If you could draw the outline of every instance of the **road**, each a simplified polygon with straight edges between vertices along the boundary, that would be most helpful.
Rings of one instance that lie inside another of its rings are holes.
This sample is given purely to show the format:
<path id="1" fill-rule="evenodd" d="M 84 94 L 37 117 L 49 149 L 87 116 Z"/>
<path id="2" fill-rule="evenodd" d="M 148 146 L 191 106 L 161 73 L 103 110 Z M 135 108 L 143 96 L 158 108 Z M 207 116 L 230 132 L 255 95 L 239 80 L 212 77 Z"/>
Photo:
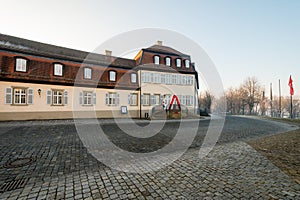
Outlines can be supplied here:
<path id="1" fill-rule="evenodd" d="M 83 144 L 78 136 L 73 120 L 56 121 L 8 122 L 0 123 L 1 149 L 0 154 L 1 158 L 0 167 L 0 199 L 115 199 L 163 199 L 168 198 L 172 199 L 181 198 L 187 199 L 200 198 L 216 199 L 233 198 L 255 198 L 274 199 L 278 198 L 287 199 L 296 199 L 300 197 L 298 185 L 265 158 L 245 143 L 245 140 L 261 137 L 291 130 L 296 128 L 289 125 L 254 118 L 236 117 L 227 117 L 222 132 L 214 149 L 203 159 L 199 159 L 198 153 L 209 125 L 210 120 L 201 120 L 195 138 L 192 142 L 191 148 L 182 156 L 171 164 L 161 169 L 142 174 L 117 171 L 106 166 L 91 155 Z M 123 149 L 133 152 L 145 153 L 157 150 L 169 144 L 174 138 L 180 124 L 176 122 L 166 123 L 159 133 L 149 138 L 138 139 L 127 135 L 118 127 L 109 120 L 100 120 L 101 127 L 110 140 Z M 123 121 L 123 129 L 131 130 L 133 134 L 147 135 L 149 131 L 145 128 L 138 128 Z M 95 126 L 88 120 L 83 120 L 78 124 L 87 134 Z M 32 158 L 31 162 L 18 167 L 11 167 L 7 163 L 23 163 L 19 160 L 12 162 L 18 158 Z M 9 188 L 7 184 L 17 180 L 25 181 L 19 188 Z M 187 126 L 183 130 L 188 134 L 194 122 L 185 122 Z M 146 127 L 148 122 L 139 120 L 139 127 Z"/>

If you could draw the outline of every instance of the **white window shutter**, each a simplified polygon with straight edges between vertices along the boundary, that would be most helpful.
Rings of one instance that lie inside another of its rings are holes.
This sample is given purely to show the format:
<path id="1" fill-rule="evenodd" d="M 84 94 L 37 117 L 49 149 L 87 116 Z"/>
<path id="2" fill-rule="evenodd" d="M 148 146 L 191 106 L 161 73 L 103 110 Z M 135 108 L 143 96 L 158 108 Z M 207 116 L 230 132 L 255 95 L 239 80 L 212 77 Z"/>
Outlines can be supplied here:
<path id="1" fill-rule="evenodd" d="M 28 89 L 27 92 L 27 99 L 28 99 L 27 103 L 29 104 L 33 104 L 33 89 Z"/>
<path id="2" fill-rule="evenodd" d="M 83 93 L 81 91 L 79 94 L 79 104 L 82 105 L 83 103 Z"/>
<path id="3" fill-rule="evenodd" d="M 141 104 L 144 105 L 144 95 L 142 93 L 141 98 Z"/>
<path id="4" fill-rule="evenodd" d="M 12 104 L 12 88 L 6 88 L 5 91 L 5 104 Z"/>
<path id="5" fill-rule="evenodd" d="M 96 105 L 96 93 L 93 93 L 93 105 Z"/>
<path id="6" fill-rule="evenodd" d="M 108 105 L 109 103 L 109 94 L 107 92 L 105 95 L 105 104 Z"/>
<path id="7" fill-rule="evenodd" d="M 68 103 L 68 91 L 64 91 L 64 105 L 67 105 Z"/>
<path id="8" fill-rule="evenodd" d="M 48 90 L 47 93 L 46 97 L 47 95 L 47 104 L 52 104 L 52 90 Z"/>
<path id="9" fill-rule="evenodd" d="M 116 95 L 116 105 L 119 105 L 120 101 L 120 98 L 118 92 Z"/>
<path id="10" fill-rule="evenodd" d="M 128 105 L 131 105 L 132 104 L 131 99 L 131 94 L 128 94 Z"/>

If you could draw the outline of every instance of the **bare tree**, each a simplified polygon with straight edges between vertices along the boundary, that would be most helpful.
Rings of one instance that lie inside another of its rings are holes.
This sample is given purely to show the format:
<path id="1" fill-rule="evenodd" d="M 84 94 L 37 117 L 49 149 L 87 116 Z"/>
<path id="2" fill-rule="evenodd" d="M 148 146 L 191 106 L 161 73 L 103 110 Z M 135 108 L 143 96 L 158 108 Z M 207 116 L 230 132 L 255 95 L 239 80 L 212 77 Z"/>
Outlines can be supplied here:
<path id="1" fill-rule="evenodd" d="M 210 113 L 213 99 L 214 99 L 213 95 L 208 91 L 203 92 L 205 93 L 200 93 L 199 102 L 201 110 L 202 109 L 207 111 L 207 113 Z"/>
<path id="2" fill-rule="evenodd" d="M 254 106 L 256 106 L 260 103 L 262 94 L 262 90 L 261 86 L 258 81 L 256 77 L 248 77 L 244 82 L 242 85 L 242 86 L 244 90 L 247 94 L 246 102 L 248 106 L 249 110 L 249 114 L 252 114 L 253 112 Z M 257 112 L 257 109 L 256 110 Z"/>

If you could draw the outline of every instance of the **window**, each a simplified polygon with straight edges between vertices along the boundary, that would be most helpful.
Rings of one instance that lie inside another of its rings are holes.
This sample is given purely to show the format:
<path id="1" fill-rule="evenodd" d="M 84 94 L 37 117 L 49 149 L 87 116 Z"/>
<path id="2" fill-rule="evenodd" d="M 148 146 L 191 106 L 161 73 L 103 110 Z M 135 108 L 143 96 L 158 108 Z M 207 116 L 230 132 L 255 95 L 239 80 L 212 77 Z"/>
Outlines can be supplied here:
<path id="1" fill-rule="evenodd" d="M 165 84 L 165 74 L 161 74 L 160 78 L 161 76 L 161 81 L 159 81 L 163 84 Z"/>
<path id="2" fill-rule="evenodd" d="M 151 80 L 151 73 L 147 72 L 145 72 L 144 75 L 144 82 L 147 82 L 145 83 L 150 82 L 151 82 L 150 78 Z"/>
<path id="3" fill-rule="evenodd" d="M 16 66 L 15 71 L 22 72 L 26 72 L 27 70 L 27 60 L 22 58 L 16 58 Z"/>
<path id="4" fill-rule="evenodd" d="M 160 94 L 155 94 L 154 97 L 154 104 L 156 105 L 160 105 Z"/>
<path id="5" fill-rule="evenodd" d="M 67 105 L 68 103 L 68 92 L 67 90 L 63 91 L 65 90 L 58 90 L 54 89 L 52 90 L 48 90 L 46 96 L 47 96 L 46 98 L 46 102 L 47 104 L 55 106 L 56 105 Z"/>
<path id="6" fill-rule="evenodd" d="M 129 93 L 128 100 L 128 104 L 132 106 L 136 106 L 137 104 L 138 94 L 136 93 L 131 93 L 130 95 Z"/>
<path id="7" fill-rule="evenodd" d="M 55 65 L 54 63 L 54 75 L 57 76 L 63 76 L 63 65 L 61 64 L 56 63 Z"/>
<path id="8" fill-rule="evenodd" d="M 153 76 L 153 82 L 156 83 L 161 83 L 161 74 L 157 73 L 154 73 Z"/>
<path id="9" fill-rule="evenodd" d="M 14 104 L 26 104 L 26 89 L 19 89 L 15 88 L 14 91 Z"/>
<path id="10" fill-rule="evenodd" d="M 166 66 L 171 66 L 171 58 L 170 57 L 167 57 L 165 58 Z"/>
<path id="11" fill-rule="evenodd" d="M 136 73 L 132 73 L 131 76 L 131 83 L 137 83 L 137 74 Z"/>
<path id="12" fill-rule="evenodd" d="M 190 61 L 189 60 L 185 60 L 185 67 L 188 68 L 190 67 Z"/>
<path id="13" fill-rule="evenodd" d="M 167 84 L 171 84 L 171 75 L 170 74 L 166 74 L 165 77 L 165 83 Z"/>
<path id="14" fill-rule="evenodd" d="M 185 85 L 187 84 L 187 77 L 185 76 L 183 76 L 182 80 L 182 84 Z"/>
<path id="15" fill-rule="evenodd" d="M 92 79 L 92 69 L 90 68 L 84 68 L 84 79 Z"/>
<path id="16" fill-rule="evenodd" d="M 176 65 L 177 67 L 181 67 L 181 59 L 177 58 L 176 61 Z"/>
<path id="17" fill-rule="evenodd" d="M 6 88 L 5 93 L 5 102 L 6 104 L 21 105 L 33 104 L 33 89 L 21 88 Z"/>
<path id="18" fill-rule="evenodd" d="M 155 57 L 154 55 L 154 64 L 159 65 L 160 63 L 160 57 L 156 55 Z"/>
<path id="19" fill-rule="evenodd" d="M 141 104 L 146 105 L 150 105 L 150 94 L 143 94 L 142 97 L 142 101 L 143 103 Z"/>
<path id="20" fill-rule="evenodd" d="M 171 84 L 176 84 L 177 76 L 176 74 L 172 74 Z"/>
<path id="21" fill-rule="evenodd" d="M 187 85 L 193 85 L 193 77 L 192 76 L 188 76 L 187 79 Z"/>
<path id="22" fill-rule="evenodd" d="M 116 80 L 116 71 L 109 71 L 109 81 L 115 82 Z"/>
<path id="23" fill-rule="evenodd" d="M 106 105 L 114 105 L 112 106 L 116 105 L 119 105 L 119 94 L 117 93 L 106 93 L 106 100 L 105 98 Z"/>
<path id="24" fill-rule="evenodd" d="M 187 106 L 191 106 L 195 103 L 193 103 L 194 97 L 190 95 L 187 95 L 186 98 L 186 104 Z"/>
<path id="25" fill-rule="evenodd" d="M 63 93 L 63 92 L 58 90 L 54 90 L 53 93 L 53 99 L 52 104 L 55 105 L 62 105 Z"/>

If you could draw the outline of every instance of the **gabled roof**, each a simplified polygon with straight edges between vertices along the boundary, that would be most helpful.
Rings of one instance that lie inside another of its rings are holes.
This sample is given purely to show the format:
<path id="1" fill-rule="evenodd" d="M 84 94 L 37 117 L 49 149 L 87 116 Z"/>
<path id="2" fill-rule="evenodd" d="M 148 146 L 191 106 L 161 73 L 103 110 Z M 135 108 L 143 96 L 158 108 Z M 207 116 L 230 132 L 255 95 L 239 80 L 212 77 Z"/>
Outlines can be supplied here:
<path id="1" fill-rule="evenodd" d="M 150 51 L 160 53 L 175 55 L 180 56 L 186 57 L 190 57 L 189 55 L 182 53 L 170 47 L 161 45 L 154 45 L 150 47 L 143 50 Z"/>
<path id="2" fill-rule="evenodd" d="M 8 50 L 13 51 L 34 55 L 60 59 L 73 61 L 78 62 L 86 62 L 84 63 L 111 65 L 130 68 L 134 68 L 136 65 L 135 60 L 103 55 L 101 54 L 91 53 L 83 51 L 57 46 L 39 42 L 29 40 L 12 36 L 5 35 L 0 33 L 0 49 Z"/>

